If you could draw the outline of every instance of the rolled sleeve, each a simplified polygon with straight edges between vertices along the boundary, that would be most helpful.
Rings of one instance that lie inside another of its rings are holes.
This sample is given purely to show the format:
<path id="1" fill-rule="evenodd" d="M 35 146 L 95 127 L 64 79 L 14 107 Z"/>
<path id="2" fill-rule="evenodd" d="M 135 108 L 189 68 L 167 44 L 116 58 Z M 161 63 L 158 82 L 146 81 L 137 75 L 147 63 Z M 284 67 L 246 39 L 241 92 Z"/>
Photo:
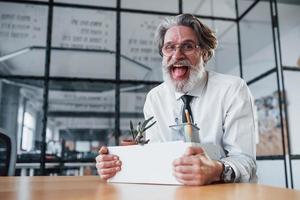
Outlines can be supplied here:
<path id="1" fill-rule="evenodd" d="M 224 131 L 223 140 L 223 146 L 225 151 L 226 157 L 221 160 L 226 161 L 233 169 L 236 175 L 235 182 L 256 182 L 256 156 L 255 131 L 257 130 L 255 120 L 255 112 L 253 104 L 253 98 L 245 82 L 246 81 L 241 80 L 237 88 L 233 90 L 235 92 L 229 92 L 228 95 L 230 95 L 230 99 L 225 106 L 226 110 L 225 120 L 223 126 Z"/>

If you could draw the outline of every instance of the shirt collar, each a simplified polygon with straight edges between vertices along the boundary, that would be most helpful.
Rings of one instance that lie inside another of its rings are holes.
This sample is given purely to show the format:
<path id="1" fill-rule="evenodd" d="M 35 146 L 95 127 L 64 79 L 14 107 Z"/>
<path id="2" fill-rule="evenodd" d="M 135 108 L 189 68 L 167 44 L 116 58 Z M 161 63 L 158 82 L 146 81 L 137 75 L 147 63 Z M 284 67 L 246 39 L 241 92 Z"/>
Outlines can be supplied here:
<path id="1" fill-rule="evenodd" d="M 181 96 L 186 95 L 190 95 L 196 97 L 200 97 L 205 86 L 206 86 L 208 78 L 208 73 L 205 69 L 204 75 L 194 88 L 190 91 L 186 93 L 178 92 L 175 91 L 175 96 L 177 100 L 181 98 Z"/>

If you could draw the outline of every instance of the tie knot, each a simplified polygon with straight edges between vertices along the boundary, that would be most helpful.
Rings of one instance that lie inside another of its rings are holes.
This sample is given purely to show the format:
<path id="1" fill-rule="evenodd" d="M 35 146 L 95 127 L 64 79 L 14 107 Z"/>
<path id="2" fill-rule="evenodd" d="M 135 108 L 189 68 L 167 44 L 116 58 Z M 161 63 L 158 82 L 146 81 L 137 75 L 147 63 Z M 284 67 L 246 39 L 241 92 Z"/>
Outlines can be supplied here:
<path id="1" fill-rule="evenodd" d="M 193 97 L 194 96 L 188 95 L 185 95 L 181 96 L 181 98 L 184 103 L 184 104 L 188 104 L 189 105 Z"/>

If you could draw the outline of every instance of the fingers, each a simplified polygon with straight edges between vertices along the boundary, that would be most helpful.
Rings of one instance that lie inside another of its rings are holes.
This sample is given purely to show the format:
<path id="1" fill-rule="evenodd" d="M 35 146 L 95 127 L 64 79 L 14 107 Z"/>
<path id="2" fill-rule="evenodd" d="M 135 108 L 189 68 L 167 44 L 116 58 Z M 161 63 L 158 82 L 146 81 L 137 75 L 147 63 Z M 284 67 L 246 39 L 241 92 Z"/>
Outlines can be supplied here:
<path id="1" fill-rule="evenodd" d="M 102 180 L 107 180 L 113 177 L 115 174 L 107 174 L 103 175 L 99 173 L 101 172 L 98 172 L 99 175 Z"/>
<path id="2" fill-rule="evenodd" d="M 107 156 L 109 158 L 111 158 L 111 155 L 99 155 L 96 159 L 97 160 L 98 160 L 96 164 L 97 171 L 99 175 L 102 179 L 106 180 L 114 176 L 117 172 L 121 170 L 121 167 L 122 163 L 116 156 L 112 156 L 112 158 L 116 158 L 115 159 L 108 161 L 106 160 Z M 103 161 L 102 159 L 103 157 L 104 159 Z M 102 158 L 100 157 L 102 156 Z"/>
<path id="3" fill-rule="evenodd" d="M 204 179 L 205 177 L 202 175 L 203 173 L 200 168 L 201 167 L 191 166 L 178 166 L 174 168 L 173 174 L 177 181 L 185 185 L 203 185 L 205 184 Z"/>
<path id="4" fill-rule="evenodd" d="M 119 167 L 115 167 L 113 168 L 104 168 L 97 170 L 99 171 L 101 175 L 107 175 L 114 174 L 122 169 Z"/>
<path id="5" fill-rule="evenodd" d="M 192 174 L 186 174 L 175 172 L 173 172 L 173 176 L 174 175 L 176 179 L 187 180 L 193 180 L 194 179 L 194 175 Z"/>
<path id="6" fill-rule="evenodd" d="M 200 173 L 201 167 L 201 165 L 174 165 L 173 168 L 174 172 L 183 173 Z"/>
<path id="7" fill-rule="evenodd" d="M 188 179 L 190 180 L 178 178 L 176 176 L 176 180 L 184 185 L 191 186 L 196 186 L 205 185 L 205 182 L 202 181 L 198 179 Z"/>
<path id="8" fill-rule="evenodd" d="M 111 161 L 101 162 L 96 163 L 97 170 L 98 169 L 107 168 L 111 168 L 121 166 L 121 161 L 119 160 L 115 161 Z"/>
<path id="9" fill-rule="evenodd" d="M 205 170 L 204 172 L 202 168 L 201 170 L 201 166 L 195 165 L 181 165 L 179 166 L 175 166 L 173 169 L 173 174 L 177 181 L 185 185 L 204 185 L 205 183 Z"/>
<path id="10" fill-rule="evenodd" d="M 102 179 L 106 180 L 114 176 L 115 176 L 116 173 L 121 170 L 121 166 L 115 166 L 117 167 L 105 168 L 98 168 L 97 166 L 97 171 L 99 175 Z"/>
<path id="11" fill-rule="evenodd" d="M 102 146 L 99 151 L 98 153 L 101 154 L 108 154 L 108 148 L 106 146 Z"/>
<path id="12" fill-rule="evenodd" d="M 104 179 L 108 179 L 114 176 L 117 172 L 121 170 L 121 161 L 117 160 L 118 161 L 104 161 L 97 163 L 96 164 L 97 171 L 101 178 Z"/>
<path id="13" fill-rule="evenodd" d="M 203 162 L 203 155 L 198 155 L 196 156 L 184 156 L 174 160 L 173 162 L 173 166 L 190 165 L 201 165 Z"/>
<path id="14" fill-rule="evenodd" d="M 97 171 L 99 175 L 102 180 L 107 180 L 113 177 L 114 175 L 115 177 L 116 172 L 112 173 L 104 174 L 100 171 L 98 169 Z"/>
<path id="15" fill-rule="evenodd" d="M 115 155 L 107 154 L 101 154 L 96 157 L 96 162 L 108 161 L 119 160 L 119 157 Z"/>
<path id="16" fill-rule="evenodd" d="M 185 152 L 184 155 L 188 156 L 193 155 L 201 154 L 205 154 L 205 150 L 203 148 L 199 147 L 188 147 Z"/>
<path id="17" fill-rule="evenodd" d="M 106 180 L 113 177 L 117 172 L 121 170 L 121 168 L 122 162 L 120 161 L 118 156 L 114 155 L 108 154 L 108 148 L 104 146 L 103 145 L 99 151 L 99 155 L 96 158 L 96 165 L 97 171 L 102 180 Z"/>
<path id="18" fill-rule="evenodd" d="M 185 185 L 203 185 L 207 183 L 208 175 L 207 177 L 208 170 L 210 167 L 209 165 L 210 161 L 206 155 L 202 148 L 197 148 L 193 147 L 187 149 L 189 155 L 191 153 L 189 156 L 185 155 L 173 161 L 173 174 L 177 180 L 179 182 Z"/>
<path id="19" fill-rule="evenodd" d="M 193 164 L 190 157 L 181 157 L 177 159 L 176 158 L 173 162 L 173 166 L 175 167 L 176 166 L 187 165 L 191 165 Z"/>

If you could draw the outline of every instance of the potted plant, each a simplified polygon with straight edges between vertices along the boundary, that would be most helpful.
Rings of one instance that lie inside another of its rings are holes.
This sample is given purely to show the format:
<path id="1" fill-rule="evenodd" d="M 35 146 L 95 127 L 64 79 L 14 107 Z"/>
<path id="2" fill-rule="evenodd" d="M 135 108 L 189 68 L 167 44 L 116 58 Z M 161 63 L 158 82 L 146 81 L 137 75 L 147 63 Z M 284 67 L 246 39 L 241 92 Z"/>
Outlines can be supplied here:
<path id="1" fill-rule="evenodd" d="M 145 135 L 145 131 L 151 127 L 157 122 L 155 121 L 148 126 L 146 125 L 155 117 L 150 117 L 150 118 L 144 121 L 143 123 L 139 122 L 138 123 L 137 127 L 135 130 L 132 122 L 130 119 L 130 132 L 132 136 L 132 139 L 125 139 L 121 141 L 121 145 L 123 146 L 130 145 L 140 144 L 141 145 L 147 144 L 149 142 L 149 138 L 148 140 L 146 140 Z"/>

